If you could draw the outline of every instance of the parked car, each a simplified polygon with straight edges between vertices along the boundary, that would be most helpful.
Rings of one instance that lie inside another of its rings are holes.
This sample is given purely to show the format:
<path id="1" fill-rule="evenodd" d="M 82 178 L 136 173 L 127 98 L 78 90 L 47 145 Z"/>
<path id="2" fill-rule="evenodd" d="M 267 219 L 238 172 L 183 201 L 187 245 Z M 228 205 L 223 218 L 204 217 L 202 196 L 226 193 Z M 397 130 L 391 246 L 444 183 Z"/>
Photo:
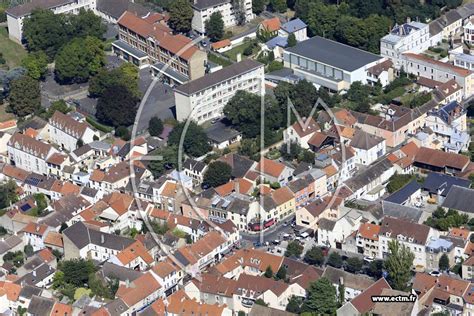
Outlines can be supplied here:
<path id="1" fill-rule="evenodd" d="M 365 256 L 363 260 L 368 263 L 370 263 L 374 261 L 375 259 L 376 258 L 369 256 Z"/>
<path id="2" fill-rule="evenodd" d="M 277 239 L 272 242 L 274 245 L 280 245 L 281 241 L 280 243 L 280 240 Z"/>

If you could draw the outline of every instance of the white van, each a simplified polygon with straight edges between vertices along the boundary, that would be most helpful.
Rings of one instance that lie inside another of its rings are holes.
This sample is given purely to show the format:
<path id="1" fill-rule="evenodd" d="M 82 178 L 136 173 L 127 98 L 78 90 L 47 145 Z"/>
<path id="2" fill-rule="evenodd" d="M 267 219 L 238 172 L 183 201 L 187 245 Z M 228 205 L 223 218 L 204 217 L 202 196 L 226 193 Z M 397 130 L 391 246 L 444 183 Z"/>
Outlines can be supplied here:
<path id="1" fill-rule="evenodd" d="M 310 236 L 307 232 L 304 232 L 300 234 L 300 237 L 304 239 L 305 239 Z"/>

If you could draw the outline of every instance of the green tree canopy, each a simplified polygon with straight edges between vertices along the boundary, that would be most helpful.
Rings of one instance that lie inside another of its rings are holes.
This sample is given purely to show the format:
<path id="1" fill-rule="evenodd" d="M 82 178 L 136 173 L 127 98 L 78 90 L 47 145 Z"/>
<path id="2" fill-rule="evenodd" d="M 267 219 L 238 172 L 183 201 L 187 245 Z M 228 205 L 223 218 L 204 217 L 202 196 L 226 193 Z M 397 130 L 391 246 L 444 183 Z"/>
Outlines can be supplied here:
<path id="1" fill-rule="evenodd" d="M 169 8 L 170 17 L 168 21 L 168 25 L 176 32 L 183 33 L 188 33 L 191 29 L 191 23 L 193 16 L 193 10 L 191 4 L 188 0 L 173 0 Z"/>
<path id="2" fill-rule="evenodd" d="M 26 69 L 29 76 L 36 80 L 44 79 L 47 72 L 47 66 L 48 62 L 47 61 L 48 57 L 43 51 L 28 53 L 22 61 L 22 66 Z"/>
<path id="3" fill-rule="evenodd" d="M 210 163 L 204 175 L 203 182 L 208 185 L 212 187 L 217 187 L 226 183 L 230 180 L 232 172 L 232 167 L 228 164 L 224 162 L 220 161 L 215 161 Z"/>
<path id="4" fill-rule="evenodd" d="M 292 296 L 291 296 L 286 307 L 286 311 L 292 313 L 296 314 L 300 314 L 301 312 L 301 307 L 303 302 L 301 297 L 299 297 L 294 295 Z"/>
<path id="5" fill-rule="evenodd" d="M 83 37 L 92 36 L 98 39 L 102 39 L 104 34 L 107 30 L 105 25 L 102 21 L 102 19 L 91 10 L 85 10 L 82 7 L 77 15 L 72 15 L 68 16 L 70 24 L 73 30 L 73 36 L 78 37 Z"/>
<path id="6" fill-rule="evenodd" d="M 40 90 L 40 86 L 38 81 L 28 76 L 23 76 L 19 78 L 14 80 L 10 84 L 10 92 L 9 96 L 10 108 L 11 111 L 18 116 L 23 117 L 33 113 L 40 108 L 41 102 Z"/>
<path id="7" fill-rule="evenodd" d="M 333 252 L 329 255 L 328 259 L 327 264 L 335 268 L 341 268 L 343 265 L 343 261 L 341 256 L 337 252 Z"/>
<path id="8" fill-rule="evenodd" d="M 267 1 L 265 0 L 253 0 L 252 3 L 252 10 L 254 14 L 258 15 L 263 12 L 264 9 Z"/>
<path id="9" fill-rule="evenodd" d="M 160 136 L 163 130 L 163 123 L 160 118 L 156 117 L 153 117 L 149 120 L 149 124 L 148 129 L 151 136 Z"/>
<path id="10" fill-rule="evenodd" d="M 362 268 L 363 264 L 362 260 L 356 257 L 351 257 L 346 260 L 346 263 L 345 270 L 351 273 L 359 273 Z"/>
<path id="11" fill-rule="evenodd" d="M 295 241 L 290 241 L 287 246 L 287 248 L 285 254 L 286 257 L 295 257 L 299 258 L 301 255 L 304 249 L 304 248 L 299 242 Z"/>
<path id="12" fill-rule="evenodd" d="M 288 41 L 287 43 L 288 47 L 292 47 L 296 46 L 297 42 L 296 37 L 294 33 L 291 33 L 288 37 Z"/>
<path id="13" fill-rule="evenodd" d="M 281 280 L 286 281 L 287 275 L 287 270 L 284 265 L 281 265 L 275 276 L 276 281 L 277 280 Z"/>
<path id="14" fill-rule="evenodd" d="M 209 38 L 212 42 L 216 42 L 222 39 L 224 35 L 224 23 L 222 15 L 219 11 L 215 11 L 217 12 L 212 13 L 210 17 L 205 23 L 206 33 Z"/>
<path id="15" fill-rule="evenodd" d="M 63 83 L 78 83 L 87 81 L 92 76 L 98 73 L 99 71 L 105 63 L 105 57 L 102 42 L 94 37 L 87 37 L 85 38 L 76 38 L 62 48 L 58 53 L 55 59 L 55 73 L 58 80 Z"/>
<path id="16" fill-rule="evenodd" d="M 311 313 L 315 315 L 334 315 L 338 306 L 336 294 L 337 294 L 336 289 L 332 284 L 327 278 L 323 277 L 314 282 L 311 282 L 309 287 L 307 290 L 307 296 L 302 308 L 302 311 Z"/>
<path id="17" fill-rule="evenodd" d="M 75 259 L 67 260 L 63 261 L 58 264 L 58 270 L 64 273 L 63 282 L 71 284 L 77 287 L 83 287 L 87 284 L 90 274 L 95 272 L 96 269 L 92 261 L 81 258 L 79 259 Z"/>
<path id="18" fill-rule="evenodd" d="M 153 151 L 150 155 L 157 156 L 161 156 L 163 160 L 153 160 L 148 163 L 147 167 L 152 173 L 155 178 L 157 178 L 163 174 L 168 169 L 176 168 L 178 164 L 178 153 L 177 146 L 171 145 L 157 149 Z"/>
<path id="19" fill-rule="evenodd" d="M 30 51 L 44 51 L 48 57 L 52 60 L 61 47 L 69 40 L 69 35 L 71 31 L 70 25 L 67 23 L 66 16 L 61 14 L 54 14 L 51 10 L 45 9 L 35 9 L 31 14 L 31 15 L 24 20 L 23 30 L 23 34 L 27 42 L 27 46 Z"/>
<path id="20" fill-rule="evenodd" d="M 270 265 L 266 268 L 264 275 L 267 278 L 272 278 L 273 276 L 273 271 Z"/>
<path id="21" fill-rule="evenodd" d="M 287 5 L 286 0 L 270 0 L 269 2 L 269 6 L 273 12 L 285 13 L 287 9 Z"/>
<path id="22" fill-rule="evenodd" d="M 445 253 L 440 257 L 439 262 L 439 269 L 442 271 L 447 271 L 449 268 L 450 264 L 448 256 Z"/>
<path id="23" fill-rule="evenodd" d="M 404 291 L 407 289 L 408 283 L 411 277 L 411 268 L 413 264 L 414 255 L 409 248 L 395 240 L 396 241 L 390 241 L 388 245 L 389 251 L 388 257 L 385 262 L 385 268 L 388 273 L 388 280 L 393 289 Z"/>
<path id="24" fill-rule="evenodd" d="M 135 97 L 139 98 L 142 95 L 138 87 L 138 68 L 131 63 L 123 63 L 120 67 L 109 70 L 103 67 L 94 77 L 92 77 L 89 83 L 89 94 L 93 97 L 100 97 L 104 92 L 107 88 L 113 85 L 121 85 L 127 88 Z"/>
<path id="25" fill-rule="evenodd" d="M 121 85 L 112 85 L 105 90 L 103 94 L 99 99 L 97 104 L 96 115 L 97 119 L 102 123 L 116 127 L 121 126 L 130 126 L 134 122 L 137 110 L 138 100 L 133 94 L 131 94 L 127 88 Z"/>
<path id="26" fill-rule="evenodd" d="M 198 125 L 193 121 L 191 121 L 188 126 L 188 127 L 184 136 L 184 140 L 182 146 L 183 149 L 186 154 L 193 157 L 199 157 L 206 154 L 210 150 L 211 146 L 209 145 L 207 136 L 202 127 Z M 169 135 L 168 140 L 168 144 L 174 145 L 179 148 L 180 142 L 184 128 L 186 123 L 183 122 L 176 125 Z"/>
<path id="27" fill-rule="evenodd" d="M 18 201 L 17 187 L 16 183 L 12 180 L 11 180 L 3 184 L 0 184 L 0 209 L 3 209 L 9 206 L 17 201 Z"/>
<path id="28" fill-rule="evenodd" d="M 304 257 L 304 261 L 308 263 L 308 264 L 320 266 L 324 263 L 324 256 L 323 252 L 320 247 L 314 246 L 306 252 Z"/>

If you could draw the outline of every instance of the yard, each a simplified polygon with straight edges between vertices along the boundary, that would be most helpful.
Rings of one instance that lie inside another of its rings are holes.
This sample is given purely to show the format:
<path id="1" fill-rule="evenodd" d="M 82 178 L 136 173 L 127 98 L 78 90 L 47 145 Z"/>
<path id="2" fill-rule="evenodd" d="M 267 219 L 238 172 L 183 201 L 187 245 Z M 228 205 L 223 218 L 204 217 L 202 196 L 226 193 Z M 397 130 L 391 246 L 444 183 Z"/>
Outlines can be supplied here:
<path id="1" fill-rule="evenodd" d="M 231 59 L 235 61 L 237 61 L 237 55 L 241 53 L 241 58 L 244 59 L 248 58 L 248 56 L 244 55 L 244 51 L 250 47 L 252 48 L 252 53 L 251 55 L 258 53 L 258 52 L 260 48 L 256 40 L 252 40 L 250 41 L 244 42 L 243 44 L 239 45 L 224 53 L 224 55 Z"/>
<path id="2" fill-rule="evenodd" d="M 20 65 L 22 59 L 26 54 L 26 50 L 20 45 L 12 41 L 8 37 L 8 33 L 6 27 L 0 27 L 0 53 L 2 53 L 6 61 L 7 65 L 11 68 L 15 67 Z"/>
<path id="3" fill-rule="evenodd" d="M 4 104 L 2 105 L 0 105 L 0 122 L 4 122 L 15 118 L 15 115 L 12 113 L 7 113 L 6 110 L 6 105 Z"/>

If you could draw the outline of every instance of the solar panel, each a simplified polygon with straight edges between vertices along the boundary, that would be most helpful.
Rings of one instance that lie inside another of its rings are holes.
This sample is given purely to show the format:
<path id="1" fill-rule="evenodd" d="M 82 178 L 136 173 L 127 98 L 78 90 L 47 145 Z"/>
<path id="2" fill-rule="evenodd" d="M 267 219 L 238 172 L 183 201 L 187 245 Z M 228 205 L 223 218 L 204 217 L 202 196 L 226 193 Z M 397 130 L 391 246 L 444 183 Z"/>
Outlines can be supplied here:
<path id="1" fill-rule="evenodd" d="M 27 210 L 31 209 L 31 206 L 29 204 L 25 204 L 21 206 L 20 209 L 24 212 L 29 211 Z"/>

